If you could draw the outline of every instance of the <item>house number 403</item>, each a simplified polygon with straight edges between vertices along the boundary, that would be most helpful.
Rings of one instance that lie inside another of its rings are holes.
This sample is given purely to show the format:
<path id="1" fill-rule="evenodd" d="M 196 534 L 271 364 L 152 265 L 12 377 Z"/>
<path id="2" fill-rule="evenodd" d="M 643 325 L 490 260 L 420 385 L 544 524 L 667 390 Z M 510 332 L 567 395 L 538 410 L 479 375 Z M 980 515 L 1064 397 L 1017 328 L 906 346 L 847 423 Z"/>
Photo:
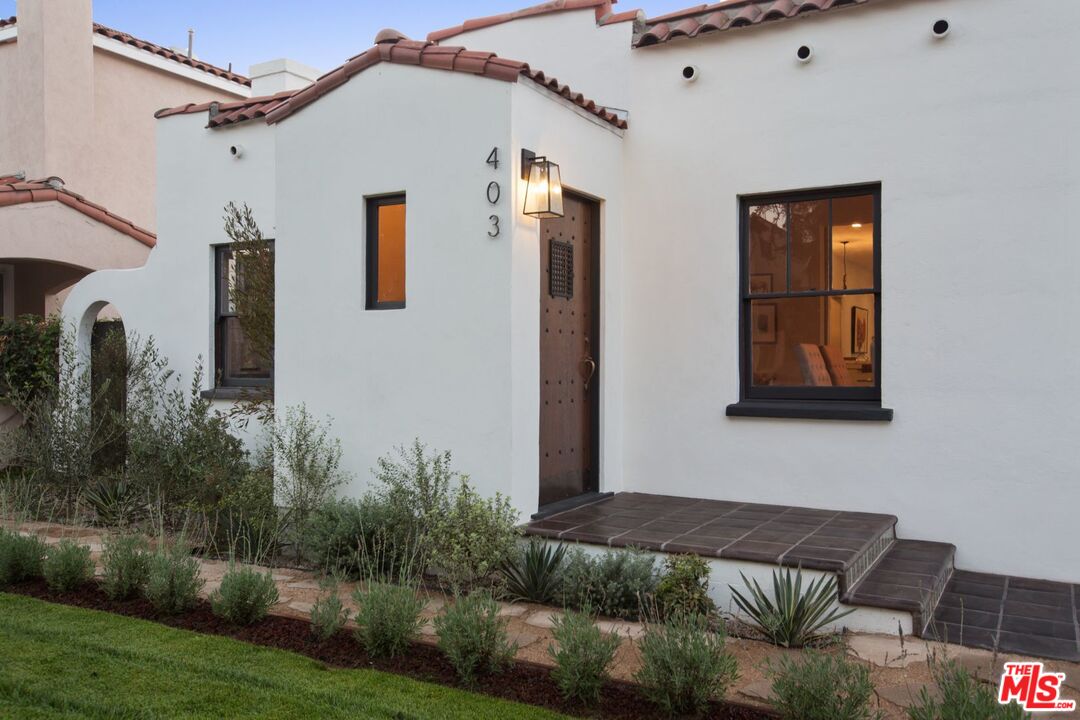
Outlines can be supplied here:
<path id="1" fill-rule="evenodd" d="M 501 197 L 501 188 L 497 181 L 492 181 L 487 185 L 486 194 L 488 202 L 492 205 L 497 205 Z M 491 214 L 488 219 L 492 226 L 487 233 L 489 237 L 494 238 L 499 236 L 500 232 L 499 222 L 500 218 L 495 214 Z M 490 165 L 493 169 L 497 170 L 499 166 L 498 151 L 498 147 L 493 147 L 486 160 L 486 164 Z"/>

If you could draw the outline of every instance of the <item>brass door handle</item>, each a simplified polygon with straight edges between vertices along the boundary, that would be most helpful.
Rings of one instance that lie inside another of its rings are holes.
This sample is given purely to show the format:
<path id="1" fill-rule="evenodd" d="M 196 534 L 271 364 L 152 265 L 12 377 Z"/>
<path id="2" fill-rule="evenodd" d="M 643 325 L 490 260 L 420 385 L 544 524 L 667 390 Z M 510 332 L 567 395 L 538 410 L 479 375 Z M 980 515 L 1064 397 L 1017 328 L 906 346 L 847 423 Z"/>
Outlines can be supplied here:
<path id="1" fill-rule="evenodd" d="M 595 374 L 597 367 L 595 360 L 590 356 L 587 355 L 582 362 L 588 366 L 589 370 L 584 383 L 584 391 L 588 392 L 590 382 Z"/>

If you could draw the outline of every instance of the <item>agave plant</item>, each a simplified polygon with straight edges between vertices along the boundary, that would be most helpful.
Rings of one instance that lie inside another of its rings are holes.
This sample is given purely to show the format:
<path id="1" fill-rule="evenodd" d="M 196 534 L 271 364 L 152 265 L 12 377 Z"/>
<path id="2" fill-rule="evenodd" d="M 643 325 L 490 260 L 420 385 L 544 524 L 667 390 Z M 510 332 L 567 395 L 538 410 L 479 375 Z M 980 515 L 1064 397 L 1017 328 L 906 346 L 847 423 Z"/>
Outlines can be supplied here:
<path id="1" fill-rule="evenodd" d="M 819 629 L 855 611 L 831 610 L 836 594 L 836 579 L 830 576 L 822 577 L 809 583 L 804 593 L 801 568 L 795 571 L 794 578 L 791 569 L 773 572 L 772 599 L 767 596 L 756 580 L 749 580 L 741 573 L 742 580 L 750 594 L 750 600 L 733 587 L 729 585 L 736 603 L 774 644 L 789 648 L 800 647 L 817 638 Z"/>
<path id="2" fill-rule="evenodd" d="M 122 526 L 132 519 L 138 508 L 138 499 L 135 492 L 124 478 L 103 477 L 83 491 L 83 497 L 94 510 L 99 523 L 106 526 Z"/>
<path id="3" fill-rule="evenodd" d="M 510 598 L 540 603 L 549 603 L 553 598 L 559 586 L 559 570 L 566 552 L 565 545 L 554 546 L 532 537 L 526 547 L 513 558 L 504 563 L 501 570 L 505 583 L 505 592 Z"/>

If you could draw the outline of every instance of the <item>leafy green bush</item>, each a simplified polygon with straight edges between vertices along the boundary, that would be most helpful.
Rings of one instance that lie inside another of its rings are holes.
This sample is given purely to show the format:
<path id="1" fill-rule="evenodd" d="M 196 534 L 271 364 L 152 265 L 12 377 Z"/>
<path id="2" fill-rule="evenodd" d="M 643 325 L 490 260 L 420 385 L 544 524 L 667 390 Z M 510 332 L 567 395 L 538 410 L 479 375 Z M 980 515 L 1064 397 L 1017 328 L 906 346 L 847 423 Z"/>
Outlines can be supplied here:
<path id="1" fill-rule="evenodd" d="M 4 368 L 0 376 L 0 402 L 6 402 L 13 396 L 31 401 L 37 393 L 55 383 L 59 369 L 58 360 L 58 350 L 61 333 L 61 324 L 58 317 L 41 318 L 35 315 L 23 315 L 10 319 L 0 318 L 0 368 Z"/>
<path id="2" fill-rule="evenodd" d="M 931 658 L 931 673 L 941 692 L 941 699 L 935 701 L 923 687 L 915 703 L 908 709 L 909 720 L 1021 720 L 1028 716 L 1015 701 L 1007 705 L 1000 705 L 991 686 L 980 683 L 965 670 L 953 661 L 942 662 Z"/>
<path id="3" fill-rule="evenodd" d="M 316 600 L 310 612 L 310 618 L 313 635 L 320 641 L 326 641 L 335 635 L 344 625 L 347 621 L 349 616 L 349 610 L 344 606 L 338 593 L 338 581 L 335 577 L 322 584 L 323 593 Z"/>
<path id="4" fill-rule="evenodd" d="M 198 562 L 182 544 L 178 544 L 169 549 L 160 549 L 150 557 L 149 570 L 144 594 L 147 599 L 159 612 L 167 614 L 177 614 L 194 606 L 198 599 L 198 594 L 204 583 L 200 575 L 200 567 Z"/>
<path id="5" fill-rule="evenodd" d="M 656 587 L 656 602 L 661 612 L 666 615 L 687 614 L 710 615 L 716 610 L 715 604 L 708 594 L 709 576 L 710 572 L 708 564 L 700 555 L 670 555 L 665 561 L 664 570 Z"/>
<path id="6" fill-rule="evenodd" d="M 110 537 L 105 541 L 102 556 L 103 571 L 102 589 L 109 597 L 115 600 L 126 599 L 141 592 L 147 581 L 149 571 L 150 557 L 146 540 L 136 535 Z"/>
<path id="7" fill-rule="evenodd" d="M 737 662 L 725 649 L 725 637 L 723 632 L 711 632 L 706 618 L 699 615 L 677 615 L 661 623 L 648 625 L 644 636 L 640 642 L 641 667 L 634 678 L 641 684 L 644 695 L 669 715 L 702 713 L 712 697 L 722 697 L 728 688 L 738 677 Z"/>
<path id="8" fill-rule="evenodd" d="M 550 603 L 558 592 L 561 566 L 566 553 L 566 546 L 561 544 L 555 546 L 533 536 L 524 546 L 518 546 L 511 558 L 503 563 L 501 570 L 505 595 L 512 599 L 541 603 Z"/>
<path id="9" fill-rule="evenodd" d="M 260 573 L 248 565 L 232 566 L 225 574 L 218 589 L 214 590 L 210 596 L 211 607 L 214 614 L 236 625 L 249 625 L 265 617 L 273 605 L 278 602 L 279 594 L 271 572 Z"/>
<path id="10" fill-rule="evenodd" d="M 831 610 L 837 594 L 835 577 L 825 576 L 811 582 L 804 592 L 801 568 L 796 571 L 794 578 L 790 569 L 773 572 L 772 593 L 771 600 L 764 592 L 756 580 L 751 581 L 740 573 L 751 598 L 747 598 L 733 587 L 729 586 L 736 604 L 748 614 L 758 629 L 775 644 L 785 647 L 800 647 L 816 639 L 819 630 L 854 611 Z"/>
<path id="11" fill-rule="evenodd" d="M 603 684 L 608 676 L 607 671 L 621 642 L 616 635 L 602 633 L 589 614 L 568 611 L 555 619 L 552 632 L 557 645 L 549 646 L 548 652 L 557 664 L 551 675 L 567 700 L 574 699 L 591 705 L 598 701 Z"/>
<path id="12" fill-rule="evenodd" d="M 374 657 L 393 657 L 403 654 L 418 634 L 423 622 L 419 616 L 425 605 L 424 599 L 418 595 L 414 587 L 374 581 L 354 590 L 353 597 L 359 607 L 354 619 L 357 624 L 356 637 L 368 654 Z"/>
<path id="13" fill-rule="evenodd" d="M 481 586 L 490 586 L 497 570 L 514 552 L 520 532 L 516 526 L 518 515 L 507 498 L 498 493 L 492 498 L 482 498 L 469 484 L 466 478 L 461 479 L 446 508 L 433 522 L 430 532 L 430 562 L 440 570 L 442 579 L 456 592 Z"/>
<path id="14" fill-rule="evenodd" d="M 872 710 L 870 704 L 874 691 L 868 668 L 841 655 L 833 655 L 807 651 L 797 659 L 782 657 L 778 666 L 768 665 L 766 672 L 772 681 L 775 707 L 786 720 L 870 720 L 881 717 L 881 713 Z"/>
<path id="15" fill-rule="evenodd" d="M 42 576 L 43 563 L 46 553 L 46 545 L 36 536 L 23 536 L 0 527 L 0 587 L 32 578 Z"/>
<path id="16" fill-rule="evenodd" d="M 510 662 L 516 651 L 516 646 L 509 643 L 506 632 L 507 619 L 498 616 L 499 605 L 487 593 L 477 592 L 468 596 L 460 597 L 445 609 L 433 622 L 438 638 L 438 645 L 456 671 L 461 681 L 467 685 L 473 684 L 479 674 L 498 672 Z"/>
<path id="17" fill-rule="evenodd" d="M 359 499 L 341 499 L 324 502 L 313 514 L 308 524 L 306 545 L 307 555 L 311 562 L 327 572 L 340 572 L 351 578 L 368 577 L 370 568 L 364 567 L 364 560 L 377 548 L 381 548 L 387 556 L 385 567 L 374 568 L 379 576 L 395 576 L 395 569 L 403 563 L 406 546 L 397 551 L 398 534 L 391 524 L 392 511 L 383 500 L 370 494 Z"/>
<path id="18" fill-rule="evenodd" d="M 609 551 L 600 556 L 590 556 L 579 548 L 568 553 L 565 560 L 558 599 L 563 606 L 578 609 L 592 608 L 601 614 L 615 617 L 634 618 L 639 616 L 643 607 L 647 605 L 656 588 L 657 578 L 654 559 L 651 555 L 631 549 Z"/>
<path id="19" fill-rule="evenodd" d="M 385 502 L 391 517 L 389 522 L 401 535 L 402 542 L 414 545 L 417 539 L 427 535 L 437 519 L 447 507 L 452 489 L 462 476 L 451 469 L 451 456 L 450 452 L 428 454 L 426 446 L 417 439 L 408 448 L 400 447 L 396 449 L 397 460 L 391 455 L 378 458 L 376 474 L 376 495 Z"/>
<path id="20" fill-rule="evenodd" d="M 69 592 L 90 581 L 94 575 L 94 567 L 89 546 L 81 546 L 70 540 L 65 539 L 48 549 L 43 566 L 43 575 L 50 588 L 56 592 Z"/>

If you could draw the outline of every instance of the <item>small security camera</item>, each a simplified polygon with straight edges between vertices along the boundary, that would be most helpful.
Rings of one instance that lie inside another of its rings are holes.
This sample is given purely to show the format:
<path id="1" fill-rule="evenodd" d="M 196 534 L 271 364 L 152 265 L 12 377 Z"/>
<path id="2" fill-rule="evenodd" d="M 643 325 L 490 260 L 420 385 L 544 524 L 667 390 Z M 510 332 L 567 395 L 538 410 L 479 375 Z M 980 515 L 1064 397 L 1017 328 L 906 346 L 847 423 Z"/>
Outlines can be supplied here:
<path id="1" fill-rule="evenodd" d="M 688 65 L 683 67 L 681 74 L 684 81 L 688 83 L 693 82 L 699 77 L 699 71 L 697 65 Z"/>
<path id="2" fill-rule="evenodd" d="M 948 20 L 944 19 L 937 19 L 932 26 L 932 36 L 937 39 L 941 39 L 947 36 L 950 31 L 950 24 Z"/>
<path id="3" fill-rule="evenodd" d="M 244 150 L 243 146 L 239 145 L 232 145 L 229 149 L 230 155 L 235 159 L 239 159 L 243 156 Z"/>
<path id="4" fill-rule="evenodd" d="M 797 60 L 801 63 L 807 63 L 813 58 L 813 48 L 809 45 L 802 45 L 797 49 L 796 54 Z"/>

